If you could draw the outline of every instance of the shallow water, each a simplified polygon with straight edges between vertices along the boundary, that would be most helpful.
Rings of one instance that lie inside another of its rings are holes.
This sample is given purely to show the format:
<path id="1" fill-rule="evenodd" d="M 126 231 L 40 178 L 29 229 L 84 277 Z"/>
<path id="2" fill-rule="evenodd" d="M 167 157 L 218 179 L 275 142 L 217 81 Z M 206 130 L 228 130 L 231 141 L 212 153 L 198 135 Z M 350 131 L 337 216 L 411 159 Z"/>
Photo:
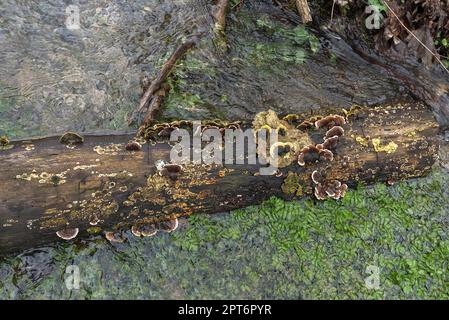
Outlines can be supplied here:
<path id="1" fill-rule="evenodd" d="M 126 244 L 111 244 L 101 237 L 35 249 L 0 260 L 0 299 L 242 299 L 348 299 L 449 298 L 449 274 L 447 269 L 449 252 L 449 205 L 448 201 L 449 175 L 444 169 L 437 169 L 429 177 L 401 183 L 391 187 L 380 185 L 350 191 L 342 201 L 315 202 L 311 200 L 286 202 L 273 198 L 259 206 L 222 214 L 193 216 L 182 220 L 178 229 L 170 234 L 163 233 L 150 238 L 137 238 L 128 232 Z M 373 287 L 370 280 L 371 271 L 378 269 L 379 287 Z M 74 269 L 79 274 L 79 287 L 73 287 Z"/>
<path id="2" fill-rule="evenodd" d="M 140 83 L 144 77 L 153 78 L 165 60 L 182 41 L 199 33 L 205 33 L 197 49 L 188 54 L 187 60 L 175 72 L 174 92 L 162 115 L 167 118 L 250 118 L 257 112 L 271 108 L 281 112 L 300 111 L 329 106 L 347 107 L 356 104 L 371 104 L 388 101 L 400 97 L 402 88 L 395 80 L 389 80 L 380 67 L 368 64 L 355 54 L 338 36 L 313 29 L 294 35 L 296 24 L 289 22 L 292 18 L 269 1 L 247 1 L 241 11 L 229 15 L 227 36 L 228 50 L 222 48 L 211 30 L 212 25 L 211 10 L 206 1 L 191 0 L 175 1 L 77 1 L 80 17 L 80 30 L 69 30 L 65 25 L 67 1 L 23 1 L 1 0 L 0 8 L 0 133 L 15 137 L 57 134 L 70 129 L 75 131 L 128 130 L 126 117 L 136 106 L 142 91 Z M 313 48 L 309 42 L 310 35 L 314 37 Z"/>
<path id="3" fill-rule="evenodd" d="M 397 81 L 388 77 L 380 67 L 368 64 L 350 49 L 344 41 L 328 31 L 297 28 L 296 20 L 268 1 L 246 1 L 241 11 L 229 15 L 226 50 L 211 31 L 212 19 L 207 1 L 140 0 L 132 1 L 76 1 L 80 9 L 81 30 L 68 30 L 65 26 L 65 11 L 69 1 L 22 1 L 0 0 L 0 133 L 16 138 L 61 133 L 66 130 L 85 131 L 127 131 L 126 117 L 136 106 L 142 91 L 140 83 L 144 76 L 153 78 L 166 58 L 184 39 L 204 31 L 201 42 L 176 69 L 171 82 L 173 89 L 165 104 L 161 118 L 251 118 L 256 112 L 272 108 L 282 113 L 332 106 L 347 107 L 356 104 L 386 103 L 405 97 L 408 93 Z M 341 202 L 330 201 L 315 203 L 310 200 L 286 203 L 273 199 L 258 207 L 210 216 L 195 216 L 183 220 L 178 231 L 146 239 L 137 239 L 129 234 L 126 244 L 113 245 L 100 238 L 39 248 L 0 259 L 0 299 L 171 298 L 288 298 L 447 298 L 448 214 L 447 192 L 449 184 L 447 171 L 439 168 L 429 177 L 387 188 L 381 186 L 353 191 Z M 366 268 L 370 265 L 380 266 L 381 288 L 372 290 L 365 286 Z M 79 269 L 80 289 L 69 290 L 66 282 L 71 266 Z"/>

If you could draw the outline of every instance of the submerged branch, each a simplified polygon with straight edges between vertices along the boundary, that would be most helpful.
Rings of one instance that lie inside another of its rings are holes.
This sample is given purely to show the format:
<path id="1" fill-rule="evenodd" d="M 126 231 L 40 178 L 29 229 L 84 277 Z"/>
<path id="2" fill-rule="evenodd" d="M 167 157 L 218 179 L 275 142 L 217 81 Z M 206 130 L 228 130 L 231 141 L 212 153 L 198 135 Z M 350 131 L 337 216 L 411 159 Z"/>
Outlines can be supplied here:
<path id="1" fill-rule="evenodd" d="M 135 112 L 131 115 L 128 121 L 129 124 L 133 123 L 138 116 L 147 110 L 149 105 L 154 98 L 156 93 L 160 90 L 162 85 L 166 80 L 169 75 L 172 71 L 175 66 L 177 61 L 188 51 L 196 44 L 196 40 L 188 40 L 178 47 L 175 51 L 170 57 L 164 64 L 157 77 L 152 82 L 141 98 L 139 105 Z M 160 103 L 153 105 L 153 109 L 149 110 L 150 114 L 146 117 L 147 121 L 153 120 L 158 108 L 160 107 Z"/>

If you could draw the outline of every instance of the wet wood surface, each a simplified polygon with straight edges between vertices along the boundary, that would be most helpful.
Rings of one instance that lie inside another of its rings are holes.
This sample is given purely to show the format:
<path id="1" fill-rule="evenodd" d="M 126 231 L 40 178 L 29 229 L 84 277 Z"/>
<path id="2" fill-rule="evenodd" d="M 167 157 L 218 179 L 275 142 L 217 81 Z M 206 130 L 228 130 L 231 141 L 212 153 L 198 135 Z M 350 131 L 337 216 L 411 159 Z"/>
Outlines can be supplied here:
<path id="1" fill-rule="evenodd" d="M 221 212 L 258 204 L 272 195 L 288 199 L 313 196 L 312 171 L 319 170 L 325 172 L 326 178 L 339 181 L 353 187 L 359 183 L 394 182 L 427 174 L 431 169 L 438 151 L 437 136 L 439 128 L 431 112 L 421 104 L 399 104 L 340 113 L 347 116 L 345 132 L 334 152 L 334 160 L 301 166 L 295 161 L 284 167 L 275 175 L 259 175 L 259 165 L 210 165 L 186 164 L 175 180 L 160 175 L 154 164 L 159 160 L 170 161 L 171 144 L 165 141 L 154 143 L 144 143 L 140 151 L 127 151 L 124 146 L 135 136 L 131 135 L 85 136 L 82 144 L 68 145 L 60 143 L 60 136 L 24 141 L 12 141 L 9 147 L 0 151 L 0 254 L 33 247 L 59 240 L 55 232 L 69 228 L 79 228 L 79 239 L 90 234 L 119 229 L 192 214 Z M 314 127 L 304 133 L 318 143 L 322 133 Z"/>

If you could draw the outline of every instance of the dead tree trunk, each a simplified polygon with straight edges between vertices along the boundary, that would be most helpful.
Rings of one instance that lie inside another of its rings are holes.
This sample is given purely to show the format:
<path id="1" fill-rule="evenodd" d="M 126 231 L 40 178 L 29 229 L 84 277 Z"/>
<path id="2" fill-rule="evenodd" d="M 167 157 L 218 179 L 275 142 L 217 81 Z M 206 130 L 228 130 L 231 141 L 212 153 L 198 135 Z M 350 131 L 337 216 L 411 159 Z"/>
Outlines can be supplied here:
<path id="1" fill-rule="evenodd" d="M 86 136 L 82 144 L 63 144 L 55 137 L 26 141 L 13 141 L 7 148 L 0 149 L 0 254 L 47 243 L 58 239 L 55 233 L 66 228 L 80 228 L 78 237 L 102 230 L 110 230 L 198 213 L 209 213 L 230 210 L 256 204 L 273 195 L 289 199 L 294 196 L 313 195 L 313 183 L 310 178 L 312 171 L 326 167 L 326 176 L 353 186 L 358 183 L 367 183 L 402 180 L 427 174 L 434 162 L 438 146 L 435 138 L 438 132 L 438 126 L 431 112 L 420 104 L 399 104 L 394 106 L 370 108 L 346 112 L 347 122 L 345 132 L 334 153 L 334 160 L 330 162 L 299 166 L 296 161 L 280 170 L 278 174 L 270 176 L 258 175 L 259 165 L 186 165 L 176 180 L 158 174 L 154 164 L 158 160 L 168 161 L 172 145 L 163 141 L 154 144 L 144 143 L 140 151 L 128 151 L 124 148 L 133 135 L 103 136 Z M 310 128 L 305 133 L 313 139 L 320 135 L 316 129 Z"/>
<path id="2" fill-rule="evenodd" d="M 305 24 L 306 24 L 312 21 L 312 18 L 309 6 L 307 0 L 296 0 L 296 6 L 299 14 L 301 18 L 302 23 Z"/>

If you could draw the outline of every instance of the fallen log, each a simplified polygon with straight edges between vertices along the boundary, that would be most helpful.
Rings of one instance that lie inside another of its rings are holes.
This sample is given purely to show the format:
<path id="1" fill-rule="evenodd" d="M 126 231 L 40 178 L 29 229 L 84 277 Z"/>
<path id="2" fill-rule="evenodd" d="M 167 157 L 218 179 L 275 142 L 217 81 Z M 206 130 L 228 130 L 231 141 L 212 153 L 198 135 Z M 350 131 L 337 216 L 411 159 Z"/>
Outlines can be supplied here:
<path id="1" fill-rule="evenodd" d="M 436 138 L 439 128 L 431 112 L 421 104 L 413 103 L 338 111 L 346 118 L 345 131 L 333 153 L 333 161 L 315 162 L 300 166 L 296 155 L 274 175 L 259 175 L 260 165 L 217 165 L 187 164 L 179 171 L 164 175 L 157 166 L 159 159 L 169 163 L 173 142 L 168 142 L 167 133 L 174 128 L 188 127 L 189 121 L 181 121 L 141 128 L 138 133 L 151 141 L 145 143 L 141 136 L 130 144 L 135 135 L 90 135 L 83 138 L 75 134 L 24 141 L 4 142 L 0 149 L 0 254 L 33 247 L 55 241 L 64 230 L 79 229 L 78 238 L 96 233 L 152 223 L 197 213 L 221 212 L 259 203 L 272 195 L 287 199 L 314 195 L 314 185 L 311 176 L 314 171 L 324 172 L 326 179 L 337 180 L 352 187 L 360 183 L 392 182 L 428 174 L 439 150 Z M 323 139 L 323 131 L 312 125 L 321 116 L 288 115 L 279 120 L 287 137 L 294 129 L 316 144 Z M 238 124 L 216 121 L 205 122 L 206 127 L 235 128 Z M 240 128 L 252 125 L 241 123 Z"/>

